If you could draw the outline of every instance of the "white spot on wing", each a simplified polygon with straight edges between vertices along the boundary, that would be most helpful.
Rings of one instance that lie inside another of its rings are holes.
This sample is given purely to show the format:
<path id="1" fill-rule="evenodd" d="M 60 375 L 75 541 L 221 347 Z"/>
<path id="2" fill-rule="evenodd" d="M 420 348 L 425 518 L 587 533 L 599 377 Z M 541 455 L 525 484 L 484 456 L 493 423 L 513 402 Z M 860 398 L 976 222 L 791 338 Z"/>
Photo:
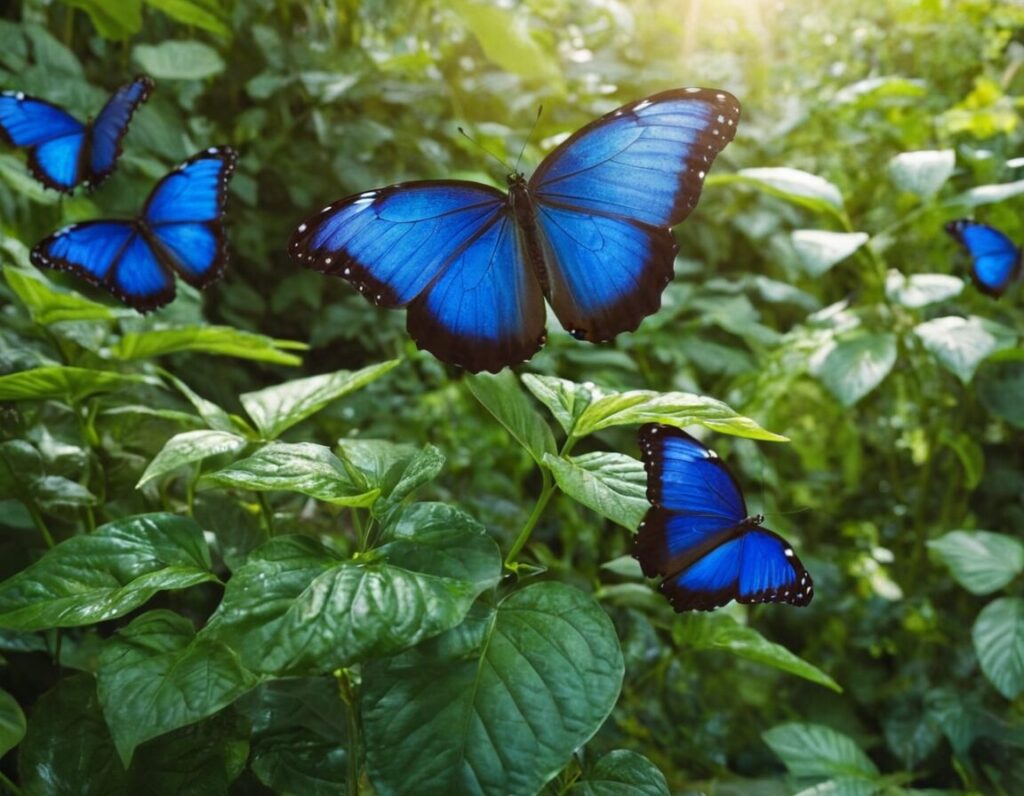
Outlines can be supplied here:
<path id="1" fill-rule="evenodd" d="M 696 87 L 691 87 L 686 89 L 686 92 L 691 93 L 697 93 L 701 91 L 701 89 Z"/>
<path id="2" fill-rule="evenodd" d="M 302 233 L 306 231 L 307 227 L 307 223 L 302 223 L 298 228 L 298 232 Z"/>
<path id="3" fill-rule="evenodd" d="M 654 104 L 650 100 L 646 99 L 634 105 L 633 111 L 639 111 L 644 109 Z"/>

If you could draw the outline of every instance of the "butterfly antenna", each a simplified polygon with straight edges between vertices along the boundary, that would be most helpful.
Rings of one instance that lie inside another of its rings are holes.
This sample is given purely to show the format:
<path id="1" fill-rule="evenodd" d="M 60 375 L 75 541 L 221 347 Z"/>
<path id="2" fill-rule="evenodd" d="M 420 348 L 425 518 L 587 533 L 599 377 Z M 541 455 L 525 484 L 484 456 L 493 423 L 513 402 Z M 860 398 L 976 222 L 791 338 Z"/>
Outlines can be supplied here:
<path id="1" fill-rule="evenodd" d="M 457 129 L 460 134 L 500 164 L 506 171 L 510 170 L 508 163 L 485 147 L 473 138 L 460 126 Z"/>
<path id="2" fill-rule="evenodd" d="M 514 169 L 513 171 L 518 173 L 520 162 L 525 151 L 525 149 L 528 143 L 532 138 L 535 132 L 543 111 L 543 105 L 539 105 L 538 108 L 536 117 L 528 135 L 524 141 L 516 160 Z"/>

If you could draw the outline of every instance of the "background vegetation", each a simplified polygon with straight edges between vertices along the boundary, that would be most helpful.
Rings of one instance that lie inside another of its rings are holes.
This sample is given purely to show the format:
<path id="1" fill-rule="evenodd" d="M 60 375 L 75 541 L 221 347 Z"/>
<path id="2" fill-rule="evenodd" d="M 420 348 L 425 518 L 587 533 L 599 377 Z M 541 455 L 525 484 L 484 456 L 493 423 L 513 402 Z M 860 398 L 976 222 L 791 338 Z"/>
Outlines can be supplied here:
<path id="1" fill-rule="evenodd" d="M 1024 793 L 1024 354 L 1019 291 L 995 302 L 970 287 L 942 222 L 971 214 L 1022 240 L 1024 8 L 986 0 L 793 0 L 528 0 L 522 3 L 409 0 L 28 0 L 0 11 L 0 86 L 60 101 L 83 118 L 137 71 L 153 75 L 159 88 L 134 121 L 118 173 L 98 192 L 61 200 L 29 179 L 19 151 L 0 152 L 0 577 L 0 785 L 15 793 L 571 793 Z M 545 109 L 523 161 L 534 165 L 564 135 L 617 104 L 682 84 L 726 87 L 744 103 L 738 136 L 716 163 L 697 211 L 676 231 L 683 251 L 660 313 L 607 347 L 578 343 L 559 330 L 518 376 L 468 378 L 413 350 L 400 313 L 375 310 L 344 283 L 297 269 L 284 252 L 289 231 L 312 209 L 349 193 L 401 180 L 459 176 L 502 184 L 502 173 L 454 130 L 463 124 L 488 148 L 515 157 L 541 104 Z M 791 539 L 817 583 L 809 608 L 735 606 L 711 615 L 675 616 L 626 555 L 644 504 L 635 425 L 649 418 L 706 426 L 771 526 Z M 228 203 L 233 262 L 221 284 L 143 319 L 73 282 L 28 267 L 27 248 L 64 222 L 134 212 L 154 181 L 194 150 L 229 143 L 242 153 Z"/>

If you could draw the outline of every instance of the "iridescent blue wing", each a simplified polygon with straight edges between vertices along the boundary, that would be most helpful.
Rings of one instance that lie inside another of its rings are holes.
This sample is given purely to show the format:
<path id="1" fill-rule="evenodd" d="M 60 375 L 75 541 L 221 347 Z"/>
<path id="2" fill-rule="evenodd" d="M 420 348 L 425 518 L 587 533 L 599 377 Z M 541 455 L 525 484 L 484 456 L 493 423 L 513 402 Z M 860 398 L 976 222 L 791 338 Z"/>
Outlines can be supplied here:
<path id="1" fill-rule="evenodd" d="M 228 147 L 213 147 L 194 156 L 166 176 L 155 186 L 146 203 L 141 218 L 146 235 L 161 261 L 193 286 L 202 289 L 220 277 L 227 262 L 227 242 L 222 222 L 228 183 L 236 164 L 236 153 Z"/>
<path id="2" fill-rule="evenodd" d="M 745 503 L 736 480 L 716 454 L 690 435 L 674 427 L 650 424 L 640 429 L 640 444 L 648 479 L 648 498 L 652 506 L 639 527 L 634 552 L 646 577 L 664 576 L 659 587 L 676 610 L 710 610 L 734 599 L 745 603 L 784 601 L 803 606 L 812 599 L 811 579 L 790 546 L 782 538 L 758 525 L 760 518 L 748 518 Z"/>
<path id="3" fill-rule="evenodd" d="M 992 227 L 964 219 L 948 222 L 944 229 L 961 244 L 971 258 L 971 277 L 978 289 L 989 295 L 1000 297 L 1021 272 L 1021 250 L 1005 235 Z"/>
<path id="4" fill-rule="evenodd" d="M 110 98 L 94 122 L 90 125 L 88 134 L 89 150 L 88 172 L 84 177 L 93 188 L 111 174 L 121 153 L 121 143 L 127 131 L 132 116 L 140 104 L 148 99 L 154 87 L 152 80 L 144 76 L 138 76 L 130 83 L 119 88 Z"/>
<path id="5" fill-rule="evenodd" d="M 551 152 L 530 180 L 529 189 L 536 202 L 548 276 L 548 299 L 564 327 L 579 338 L 594 341 L 608 340 L 621 332 L 634 330 L 642 319 L 658 309 L 662 291 L 671 278 L 677 246 L 669 228 L 683 221 L 696 205 L 708 170 L 717 154 L 734 138 L 740 111 L 739 102 L 729 93 L 713 89 L 682 89 L 663 92 L 625 106 L 585 126 Z"/>
<path id="6" fill-rule="evenodd" d="M 407 327 L 416 344 L 445 361 L 473 371 L 494 370 L 530 358 L 544 342 L 544 306 L 539 284 L 528 264 L 505 194 L 489 186 L 465 181 L 435 181 L 401 184 L 348 197 L 329 206 L 300 224 L 289 243 L 289 253 L 302 265 L 347 279 L 373 302 L 387 308 L 408 307 Z"/>
<path id="7" fill-rule="evenodd" d="M 27 96 L 20 92 L 0 92 L 0 134 L 8 143 L 28 149 L 28 166 L 33 176 L 45 186 L 64 192 L 71 192 L 81 179 L 86 126 L 61 108 L 48 102 Z"/>

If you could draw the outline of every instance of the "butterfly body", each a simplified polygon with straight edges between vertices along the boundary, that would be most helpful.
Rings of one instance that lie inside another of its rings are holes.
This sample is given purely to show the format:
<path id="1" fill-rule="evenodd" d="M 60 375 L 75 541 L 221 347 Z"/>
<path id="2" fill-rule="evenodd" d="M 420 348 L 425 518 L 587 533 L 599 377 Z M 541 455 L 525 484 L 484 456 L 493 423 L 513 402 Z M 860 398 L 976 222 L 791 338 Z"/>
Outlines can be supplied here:
<path id="1" fill-rule="evenodd" d="M 454 180 L 404 183 L 345 197 L 298 225 L 288 249 L 299 264 L 347 279 L 371 301 L 386 308 L 407 308 L 407 328 L 416 343 L 445 361 L 472 371 L 497 370 L 530 358 L 545 343 L 545 299 L 565 329 L 577 338 L 600 343 L 632 329 L 660 306 L 661 293 L 671 278 L 677 246 L 669 228 L 683 220 L 696 204 L 706 172 L 717 153 L 733 138 L 740 107 L 732 95 L 712 89 L 682 89 L 664 92 L 620 108 L 583 127 L 553 151 L 529 179 L 517 172 L 509 175 L 506 193 L 485 184 Z"/>
<path id="2" fill-rule="evenodd" d="M 106 289 L 122 301 L 140 312 L 156 309 L 175 297 L 175 273 L 197 288 L 204 288 L 219 278 L 227 262 L 227 247 L 222 222 L 227 185 L 235 165 L 235 153 L 228 148 L 211 148 L 194 156 L 160 180 L 151 192 L 140 214 L 134 218 L 82 222 L 62 229 L 37 244 L 31 251 L 31 261 L 38 267 L 70 272 L 96 286 Z"/>
<path id="3" fill-rule="evenodd" d="M 640 429 L 640 443 L 648 479 L 648 499 L 652 506 L 639 526 L 633 551 L 646 577 L 663 576 L 658 588 L 677 611 L 715 609 L 734 599 L 742 603 L 785 602 L 803 607 L 813 598 L 813 582 L 790 545 L 781 536 L 763 527 L 764 516 L 748 514 L 738 483 L 716 454 L 690 435 L 674 427 L 649 423 Z"/>
<path id="4" fill-rule="evenodd" d="M 991 226 L 966 219 L 961 219 L 947 223 L 944 228 L 965 250 L 971 258 L 970 276 L 976 287 L 988 295 L 998 298 L 1022 275 L 1022 251 L 1016 244 L 1000 231 Z"/>
<path id="5" fill-rule="evenodd" d="M 8 143 L 28 150 L 28 167 L 33 176 L 45 186 L 68 194 L 82 183 L 95 188 L 112 173 L 121 154 L 121 143 L 136 109 L 150 97 L 154 84 L 148 77 L 140 76 L 115 91 L 97 117 L 83 123 L 58 106 L 43 100 L 12 91 L 0 92 L 0 137 Z"/>

